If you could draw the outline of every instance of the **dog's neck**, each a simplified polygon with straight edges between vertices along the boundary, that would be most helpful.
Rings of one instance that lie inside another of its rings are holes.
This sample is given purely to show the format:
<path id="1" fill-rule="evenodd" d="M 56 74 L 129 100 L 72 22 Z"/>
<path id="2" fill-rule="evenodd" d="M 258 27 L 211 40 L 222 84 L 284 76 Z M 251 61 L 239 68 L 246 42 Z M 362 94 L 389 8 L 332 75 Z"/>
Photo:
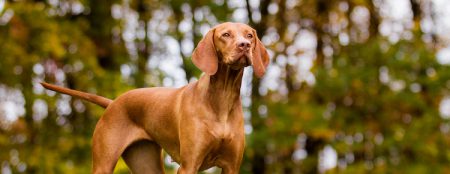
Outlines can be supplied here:
<path id="1" fill-rule="evenodd" d="M 203 95 L 205 100 L 209 103 L 213 110 L 219 115 L 227 115 L 233 111 L 234 107 L 239 106 L 240 108 L 240 91 L 244 69 L 245 68 L 235 69 L 223 64 L 218 64 L 218 71 L 214 75 L 210 76 L 205 74 L 199 81 L 199 86 L 201 86 Z M 220 118 L 220 120 L 226 119 L 228 118 Z"/>

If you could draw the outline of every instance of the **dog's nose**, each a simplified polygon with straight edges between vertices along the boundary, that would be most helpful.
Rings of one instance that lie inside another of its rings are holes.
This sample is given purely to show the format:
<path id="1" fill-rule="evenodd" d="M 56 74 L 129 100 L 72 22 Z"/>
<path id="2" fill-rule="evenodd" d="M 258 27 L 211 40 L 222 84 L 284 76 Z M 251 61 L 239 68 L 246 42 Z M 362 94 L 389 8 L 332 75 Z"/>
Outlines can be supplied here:
<path id="1" fill-rule="evenodd" d="M 238 42 L 238 48 L 243 51 L 246 51 L 250 49 L 250 42 L 248 41 L 242 41 Z"/>

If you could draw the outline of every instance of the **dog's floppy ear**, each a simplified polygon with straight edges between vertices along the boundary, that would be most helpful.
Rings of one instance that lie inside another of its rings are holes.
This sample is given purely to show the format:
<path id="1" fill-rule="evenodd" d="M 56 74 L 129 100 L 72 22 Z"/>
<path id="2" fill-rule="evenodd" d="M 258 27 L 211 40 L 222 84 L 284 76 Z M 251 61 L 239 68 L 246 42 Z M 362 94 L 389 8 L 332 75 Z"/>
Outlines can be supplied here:
<path id="1" fill-rule="evenodd" d="M 200 70 L 209 75 L 213 75 L 217 72 L 218 66 L 218 59 L 216 51 L 214 44 L 214 35 L 215 29 L 211 29 L 198 44 L 194 51 L 192 55 L 192 59 L 195 66 L 199 68 Z"/>
<path id="2" fill-rule="evenodd" d="M 255 46 L 252 53 L 252 57 L 251 60 L 254 72 L 257 77 L 260 78 L 264 75 L 267 65 L 268 67 L 269 61 L 269 56 L 265 47 L 258 37 L 255 30 L 253 30 L 253 34 L 256 41 L 255 42 Z"/>

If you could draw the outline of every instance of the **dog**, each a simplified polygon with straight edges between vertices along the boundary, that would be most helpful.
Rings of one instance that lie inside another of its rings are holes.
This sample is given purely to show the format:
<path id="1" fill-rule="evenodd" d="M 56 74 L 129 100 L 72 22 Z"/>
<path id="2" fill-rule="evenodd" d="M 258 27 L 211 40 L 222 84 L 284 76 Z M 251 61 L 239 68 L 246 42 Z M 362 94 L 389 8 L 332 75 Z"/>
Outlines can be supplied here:
<path id="1" fill-rule="evenodd" d="M 238 174 L 244 153 L 245 140 L 243 114 L 240 96 L 240 90 L 244 68 L 251 65 L 257 77 L 262 77 L 269 62 L 269 56 L 264 46 L 258 37 L 255 30 L 246 24 L 226 22 L 218 25 L 211 29 L 198 44 L 192 55 L 192 61 L 203 73 L 199 80 L 180 88 L 168 88 L 162 87 L 144 88 L 131 90 L 121 95 L 114 100 L 91 94 L 45 83 L 41 83 L 45 88 L 87 100 L 107 109 L 96 125 L 93 135 L 92 145 L 93 163 L 93 173 L 97 174 L 106 173 L 112 173 L 120 155 L 133 173 L 164 173 L 162 154 L 162 148 L 179 164 L 178 174 L 193 174 L 214 166 L 222 168 L 222 174 Z"/>

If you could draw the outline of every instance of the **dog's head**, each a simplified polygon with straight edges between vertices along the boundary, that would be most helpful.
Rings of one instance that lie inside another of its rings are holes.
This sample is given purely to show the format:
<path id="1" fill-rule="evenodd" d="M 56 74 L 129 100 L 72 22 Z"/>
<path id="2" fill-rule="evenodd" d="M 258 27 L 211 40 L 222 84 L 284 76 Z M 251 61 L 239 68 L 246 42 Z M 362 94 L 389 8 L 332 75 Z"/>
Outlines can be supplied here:
<path id="1" fill-rule="evenodd" d="M 239 69 L 247 66 L 252 65 L 256 76 L 258 77 L 262 77 L 269 62 L 269 56 L 264 46 L 258 37 L 255 30 L 246 24 L 228 22 L 218 25 L 210 30 L 198 44 L 192 55 L 193 63 L 202 71 L 209 75 L 214 75 L 217 71 L 219 62 L 220 63 L 227 65 L 234 69 Z"/>

